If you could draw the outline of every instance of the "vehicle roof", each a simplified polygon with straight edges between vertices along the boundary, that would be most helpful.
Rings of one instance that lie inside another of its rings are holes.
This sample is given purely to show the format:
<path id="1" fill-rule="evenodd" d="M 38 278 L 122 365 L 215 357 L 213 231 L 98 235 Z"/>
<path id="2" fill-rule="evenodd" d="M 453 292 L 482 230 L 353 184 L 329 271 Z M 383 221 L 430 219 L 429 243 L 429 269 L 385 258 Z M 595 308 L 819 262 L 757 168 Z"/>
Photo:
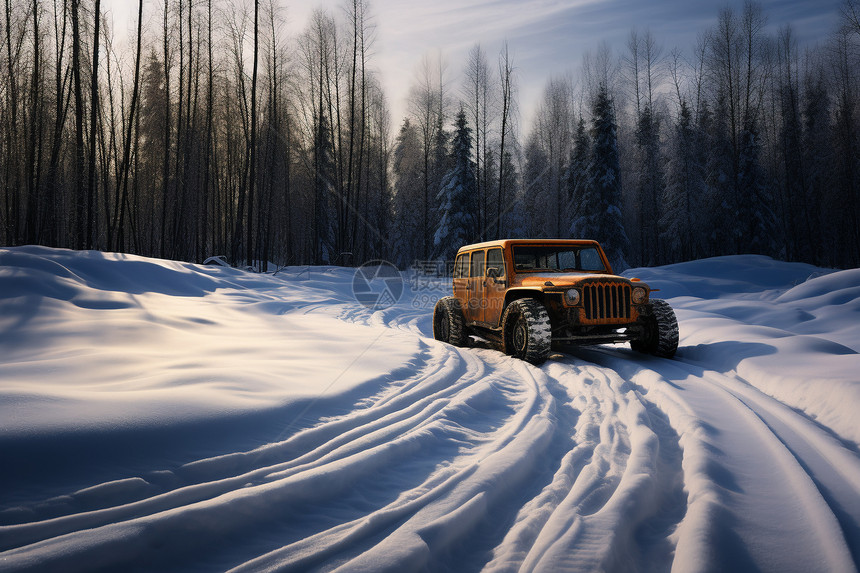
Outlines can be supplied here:
<path id="1" fill-rule="evenodd" d="M 597 241 L 589 239 L 566 239 L 532 238 L 530 239 L 502 239 L 467 245 L 463 246 L 458 250 L 458 254 L 462 252 L 477 249 L 492 247 L 497 247 L 506 248 L 510 246 L 523 244 L 524 245 L 556 245 L 567 244 L 583 246 L 599 245 Z"/>

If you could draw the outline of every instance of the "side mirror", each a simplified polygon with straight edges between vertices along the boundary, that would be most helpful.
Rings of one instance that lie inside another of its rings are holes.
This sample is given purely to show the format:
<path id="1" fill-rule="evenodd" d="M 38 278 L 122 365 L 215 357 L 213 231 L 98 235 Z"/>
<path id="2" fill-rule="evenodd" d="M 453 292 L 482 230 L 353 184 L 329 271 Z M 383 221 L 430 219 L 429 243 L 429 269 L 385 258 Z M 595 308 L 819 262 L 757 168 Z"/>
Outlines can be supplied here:
<path id="1" fill-rule="evenodd" d="M 493 279 L 494 283 L 499 284 L 506 284 L 506 281 L 504 280 L 503 273 L 502 269 L 498 267 L 487 267 L 487 276 Z"/>

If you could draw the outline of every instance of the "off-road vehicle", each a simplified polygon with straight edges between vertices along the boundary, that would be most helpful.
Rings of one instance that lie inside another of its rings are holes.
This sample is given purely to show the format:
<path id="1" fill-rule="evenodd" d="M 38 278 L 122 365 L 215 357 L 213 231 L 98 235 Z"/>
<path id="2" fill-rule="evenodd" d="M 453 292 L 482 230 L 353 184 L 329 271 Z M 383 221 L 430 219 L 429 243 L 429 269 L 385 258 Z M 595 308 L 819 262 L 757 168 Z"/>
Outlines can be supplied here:
<path id="1" fill-rule="evenodd" d="M 594 240 L 539 239 L 507 239 L 464 246 L 457 252 L 453 273 L 453 296 L 442 297 L 434 307 L 433 328 L 435 339 L 465 347 L 474 335 L 500 344 L 504 352 L 536 364 L 544 362 L 553 346 L 629 342 L 634 350 L 663 357 L 673 357 L 678 345 L 678 326 L 674 312 L 665 301 L 649 298 L 652 291 L 644 282 L 615 275 L 600 245 Z"/>

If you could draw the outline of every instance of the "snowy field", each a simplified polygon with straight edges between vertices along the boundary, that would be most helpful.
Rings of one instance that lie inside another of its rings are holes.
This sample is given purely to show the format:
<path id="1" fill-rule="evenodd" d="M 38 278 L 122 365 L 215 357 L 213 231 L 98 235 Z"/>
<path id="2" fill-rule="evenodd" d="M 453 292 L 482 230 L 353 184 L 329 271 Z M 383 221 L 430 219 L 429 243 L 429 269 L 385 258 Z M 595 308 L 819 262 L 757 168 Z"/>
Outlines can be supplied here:
<path id="1" fill-rule="evenodd" d="M 352 268 L 287 268 L 273 276 L 114 254 L 25 247 L 0 250 L 0 571 L 256 571 L 265 570 L 422 571 L 857 571 L 860 552 L 860 269 L 836 272 L 754 256 L 726 257 L 624 273 L 648 281 L 677 310 L 682 340 L 674 361 L 640 355 L 619 344 L 557 354 L 539 368 L 509 358 L 485 344 L 466 350 L 435 342 L 431 332 L 432 303 L 451 286 L 408 276 L 399 304 L 376 312 L 354 301 Z"/>

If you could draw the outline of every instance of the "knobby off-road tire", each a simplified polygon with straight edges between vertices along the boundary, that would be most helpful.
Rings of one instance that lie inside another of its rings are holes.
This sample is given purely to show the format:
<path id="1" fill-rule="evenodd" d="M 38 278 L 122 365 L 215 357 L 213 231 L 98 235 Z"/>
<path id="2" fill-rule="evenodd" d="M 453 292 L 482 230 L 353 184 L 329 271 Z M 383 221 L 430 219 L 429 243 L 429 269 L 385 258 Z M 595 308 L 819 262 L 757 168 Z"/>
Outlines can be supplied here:
<path id="1" fill-rule="evenodd" d="M 551 329 L 550 320 L 546 309 L 539 301 L 529 298 L 524 298 L 512 302 L 505 311 L 502 322 L 504 347 L 505 353 L 537 365 L 545 361 L 549 354 L 551 346 Z"/>
<path id="2" fill-rule="evenodd" d="M 466 346 L 468 342 L 468 334 L 464 316 L 458 300 L 452 296 L 448 296 L 439 299 L 434 307 L 433 322 L 433 333 L 435 339 L 457 346 Z"/>
<path id="3" fill-rule="evenodd" d="M 659 299 L 651 299 L 652 312 L 650 316 L 645 317 L 645 326 L 643 339 L 631 341 L 631 348 L 636 351 L 655 355 L 659 357 L 670 358 L 674 356 L 678 346 L 679 338 L 679 330 L 677 320 L 674 312 L 668 303 Z"/>

